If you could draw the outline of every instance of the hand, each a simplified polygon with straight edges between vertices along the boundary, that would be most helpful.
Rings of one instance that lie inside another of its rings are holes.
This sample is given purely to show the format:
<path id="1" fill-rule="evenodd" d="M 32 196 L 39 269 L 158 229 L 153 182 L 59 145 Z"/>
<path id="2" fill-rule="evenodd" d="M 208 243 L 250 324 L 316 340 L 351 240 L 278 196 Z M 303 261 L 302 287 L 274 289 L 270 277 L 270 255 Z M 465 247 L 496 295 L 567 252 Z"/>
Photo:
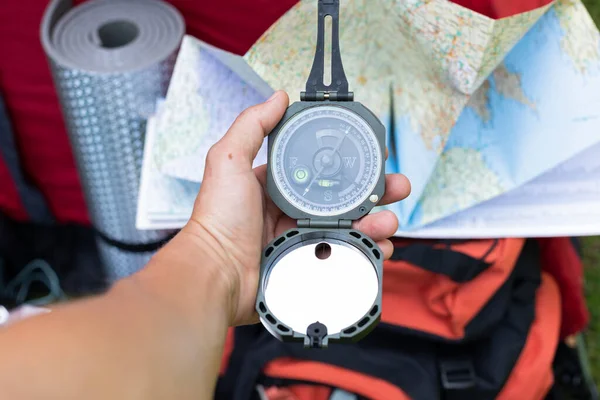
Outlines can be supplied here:
<path id="1" fill-rule="evenodd" d="M 221 275 L 226 281 L 232 297 L 230 315 L 231 324 L 236 325 L 257 322 L 257 317 L 254 308 L 262 249 L 275 237 L 295 226 L 295 222 L 280 211 L 268 196 L 266 189 L 266 164 L 253 169 L 252 164 L 266 136 L 279 122 L 289 104 L 288 96 L 283 92 L 276 92 L 267 102 L 247 109 L 238 117 L 224 137 L 211 148 L 207 157 L 204 177 L 191 219 L 181 232 L 191 236 L 199 245 L 210 248 L 211 257 L 217 258 L 212 264 L 221 266 Z M 390 211 L 384 211 L 361 218 L 354 223 L 354 228 L 363 232 L 377 242 L 387 260 L 391 255 L 394 246 L 388 239 L 398 228 L 398 218 Z M 402 174 L 386 175 L 386 192 L 378 205 L 387 204 L 401 200 L 408 196 L 410 189 L 409 181 Z"/>

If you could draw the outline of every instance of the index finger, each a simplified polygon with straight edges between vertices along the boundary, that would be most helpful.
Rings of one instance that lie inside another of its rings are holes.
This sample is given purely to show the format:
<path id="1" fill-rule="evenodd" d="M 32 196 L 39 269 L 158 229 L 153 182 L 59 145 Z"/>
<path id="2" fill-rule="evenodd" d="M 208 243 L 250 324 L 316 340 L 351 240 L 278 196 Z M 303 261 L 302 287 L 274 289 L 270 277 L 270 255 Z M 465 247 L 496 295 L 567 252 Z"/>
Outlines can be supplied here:
<path id="1" fill-rule="evenodd" d="M 235 157 L 241 158 L 242 163 L 250 168 L 265 138 L 282 118 L 289 103 L 289 97 L 284 91 L 277 91 L 265 102 L 251 107 L 243 111 L 236 119 L 222 139 L 214 145 L 222 149 L 227 150 L 219 153 L 228 153 L 228 157 L 231 159 Z"/>

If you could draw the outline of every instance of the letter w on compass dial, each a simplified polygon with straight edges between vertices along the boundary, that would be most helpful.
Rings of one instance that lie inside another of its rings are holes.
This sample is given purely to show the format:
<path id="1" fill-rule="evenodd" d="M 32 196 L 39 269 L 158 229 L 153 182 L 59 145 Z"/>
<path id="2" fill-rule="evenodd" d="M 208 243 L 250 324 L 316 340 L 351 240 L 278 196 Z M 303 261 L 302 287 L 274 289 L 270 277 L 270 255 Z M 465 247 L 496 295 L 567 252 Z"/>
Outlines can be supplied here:
<path id="1" fill-rule="evenodd" d="M 310 214 L 330 216 L 345 213 L 364 201 L 375 187 L 380 171 L 380 148 L 370 127 L 363 119 L 351 111 L 340 107 L 332 106 L 322 106 L 304 110 L 288 121 L 278 134 L 273 147 L 272 167 L 275 173 L 275 181 L 280 191 L 294 206 Z"/>

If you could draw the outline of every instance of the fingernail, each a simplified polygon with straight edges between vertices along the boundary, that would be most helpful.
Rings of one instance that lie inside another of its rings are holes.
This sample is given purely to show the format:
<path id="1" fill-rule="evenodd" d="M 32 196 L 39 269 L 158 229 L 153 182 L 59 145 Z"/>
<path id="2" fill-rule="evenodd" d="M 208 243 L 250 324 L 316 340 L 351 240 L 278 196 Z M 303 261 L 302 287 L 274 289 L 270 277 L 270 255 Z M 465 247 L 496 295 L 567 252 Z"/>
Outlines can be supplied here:
<path id="1" fill-rule="evenodd" d="M 279 96 L 280 92 L 278 91 L 277 91 L 271 95 L 271 97 L 265 102 L 270 102 Z"/>

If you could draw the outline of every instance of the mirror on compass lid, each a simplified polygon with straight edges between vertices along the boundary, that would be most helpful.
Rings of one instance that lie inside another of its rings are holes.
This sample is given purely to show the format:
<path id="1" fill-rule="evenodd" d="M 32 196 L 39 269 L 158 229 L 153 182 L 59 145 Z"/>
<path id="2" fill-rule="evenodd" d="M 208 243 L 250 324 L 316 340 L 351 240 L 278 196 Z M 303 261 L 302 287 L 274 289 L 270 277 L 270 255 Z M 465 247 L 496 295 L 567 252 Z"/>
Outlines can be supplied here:
<path id="1" fill-rule="evenodd" d="M 281 322 L 297 332 L 307 332 L 312 323 L 318 322 L 324 325 L 330 334 L 338 333 L 358 322 L 370 311 L 377 297 L 379 285 L 375 266 L 362 252 L 344 242 L 329 239 L 326 241 L 314 240 L 309 244 L 305 242 L 292 248 L 274 262 L 265 282 L 265 300 L 271 311 Z"/>

